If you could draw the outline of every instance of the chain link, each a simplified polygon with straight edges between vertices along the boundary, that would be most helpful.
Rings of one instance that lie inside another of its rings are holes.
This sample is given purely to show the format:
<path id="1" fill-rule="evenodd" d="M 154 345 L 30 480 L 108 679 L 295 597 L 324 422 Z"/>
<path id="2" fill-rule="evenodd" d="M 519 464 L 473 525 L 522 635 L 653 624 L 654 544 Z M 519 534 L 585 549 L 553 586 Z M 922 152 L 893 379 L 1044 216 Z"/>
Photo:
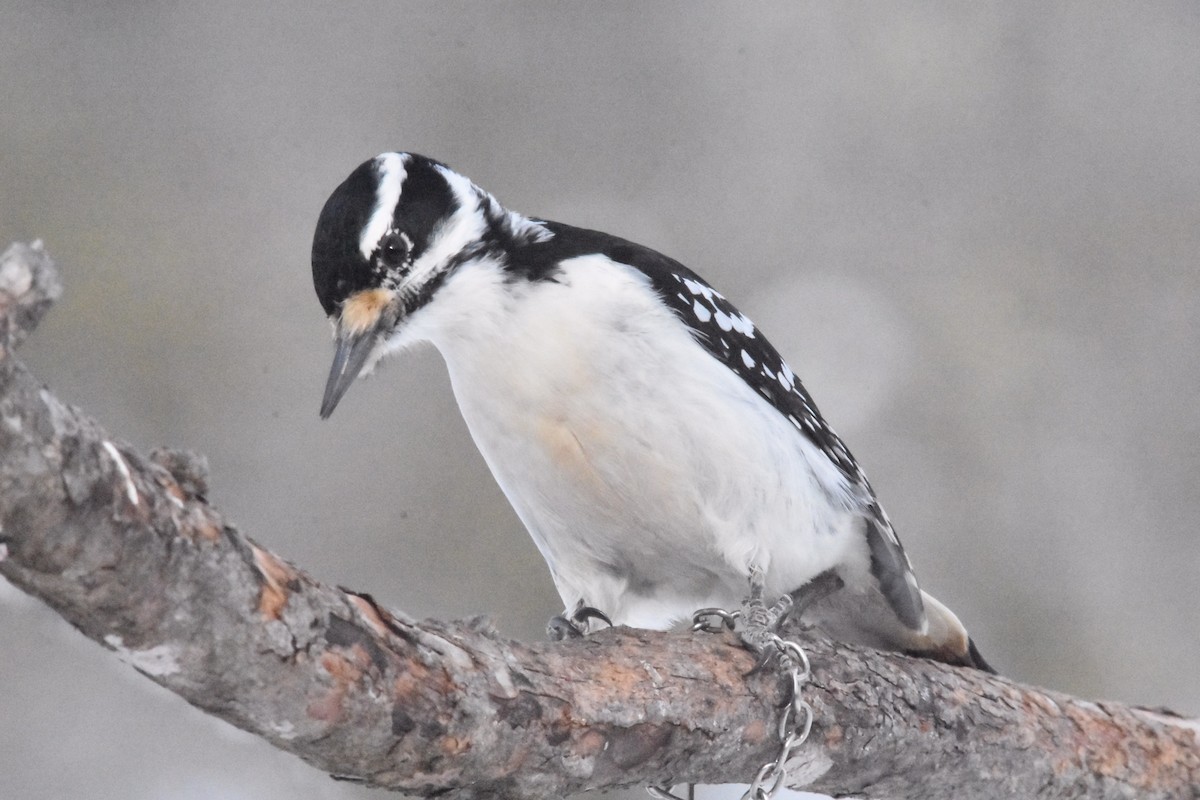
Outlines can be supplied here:
<path id="1" fill-rule="evenodd" d="M 703 608 L 693 613 L 693 623 L 692 628 L 693 632 L 703 632 L 714 633 L 719 632 L 724 628 L 732 631 L 735 627 L 736 621 L 740 616 L 740 612 L 736 611 L 731 612 L 720 608 Z"/>
<path id="2" fill-rule="evenodd" d="M 773 634 L 769 641 L 776 648 L 781 666 L 787 671 L 790 678 L 789 696 L 777 727 L 780 748 L 775 758 L 760 768 L 741 800 L 772 800 L 785 785 L 787 777 L 786 763 L 809 737 L 814 719 L 814 711 L 802 695 L 803 686 L 811 679 L 811 666 L 807 655 L 799 644 Z M 733 630 L 742 613 L 718 608 L 703 608 L 693 615 L 692 631 L 714 633 L 726 629 Z M 647 793 L 656 800 L 684 800 L 671 792 L 669 786 L 646 786 Z"/>

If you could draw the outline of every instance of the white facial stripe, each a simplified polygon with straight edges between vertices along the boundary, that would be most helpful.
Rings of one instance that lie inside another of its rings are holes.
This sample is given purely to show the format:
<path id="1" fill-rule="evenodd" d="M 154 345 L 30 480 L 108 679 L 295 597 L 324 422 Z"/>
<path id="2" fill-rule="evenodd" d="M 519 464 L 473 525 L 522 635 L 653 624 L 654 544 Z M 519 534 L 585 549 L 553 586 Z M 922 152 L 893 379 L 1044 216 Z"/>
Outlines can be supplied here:
<path id="1" fill-rule="evenodd" d="M 436 230 L 429 246 L 414 263 L 402 287 L 420 287 L 437 270 L 466 247 L 480 238 L 486 226 L 486 219 L 479 209 L 479 190 L 466 178 L 446 168 L 438 167 L 439 171 L 445 177 L 459 205 L 451 217 Z"/>
<path id="2" fill-rule="evenodd" d="M 375 161 L 379 176 L 376 205 L 360 238 L 359 248 L 364 258 L 369 259 L 380 240 L 391 226 L 396 208 L 399 202 L 403 183 L 406 177 L 405 161 L 402 155 L 397 153 L 386 153 L 377 157 Z"/>

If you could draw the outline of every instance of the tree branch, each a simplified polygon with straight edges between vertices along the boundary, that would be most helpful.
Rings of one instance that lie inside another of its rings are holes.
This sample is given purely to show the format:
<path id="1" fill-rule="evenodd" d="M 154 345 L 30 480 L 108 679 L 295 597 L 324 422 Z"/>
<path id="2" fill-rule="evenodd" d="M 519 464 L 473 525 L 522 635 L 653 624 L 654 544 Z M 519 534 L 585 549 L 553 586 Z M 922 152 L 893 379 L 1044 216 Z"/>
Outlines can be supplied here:
<path id="1" fill-rule="evenodd" d="M 0 575 L 51 605 L 77 628 L 152 679 L 202 709 L 258 735 L 326 771 L 421 795 L 543 797 L 585 789 L 644 783 L 747 781 L 777 750 L 775 727 L 785 679 L 773 669 L 747 677 L 753 661 L 731 636 L 615 629 L 561 644 L 524 644 L 503 639 L 482 619 L 451 623 L 417 620 L 379 608 L 369 596 L 326 586 L 242 535 L 205 501 L 204 462 L 189 454 L 159 451 L 146 458 L 113 439 L 81 412 L 57 401 L 10 353 L 59 292 L 55 268 L 39 247 L 15 245 L 0 258 Z M 804 694 L 815 710 L 813 734 L 792 765 L 792 785 L 817 791 L 887 798 L 1116 797 L 1200 798 L 1200 721 L 1113 703 L 1091 703 L 972 671 L 834 643 L 810 631 L 796 633 L 813 660 L 813 677 Z"/>

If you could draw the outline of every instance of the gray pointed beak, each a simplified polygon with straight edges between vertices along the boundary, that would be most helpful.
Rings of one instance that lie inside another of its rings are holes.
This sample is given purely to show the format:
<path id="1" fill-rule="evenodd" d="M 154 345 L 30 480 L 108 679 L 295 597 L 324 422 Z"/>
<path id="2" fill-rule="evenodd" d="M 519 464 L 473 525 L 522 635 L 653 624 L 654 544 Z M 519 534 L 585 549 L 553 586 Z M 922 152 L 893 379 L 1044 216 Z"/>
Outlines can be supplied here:
<path id="1" fill-rule="evenodd" d="M 320 411 L 320 417 L 325 420 L 331 415 L 341 399 L 363 368 L 375 346 L 377 339 L 377 330 L 373 328 L 357 333 L 351 333 L 339 330 L 334 358 L 327 381 Z"/>

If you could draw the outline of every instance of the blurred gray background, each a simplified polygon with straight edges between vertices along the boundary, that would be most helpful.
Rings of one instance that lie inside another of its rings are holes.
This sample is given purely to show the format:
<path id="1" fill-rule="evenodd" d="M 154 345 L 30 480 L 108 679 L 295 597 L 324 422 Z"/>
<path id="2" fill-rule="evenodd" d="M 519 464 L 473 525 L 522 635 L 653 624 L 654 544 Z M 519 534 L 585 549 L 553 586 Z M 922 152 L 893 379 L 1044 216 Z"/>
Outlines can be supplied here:
<path id="1" fill-rule="evenodd" d="M 487 611 L 510 636 L 536 639 L 560 605 L 543 564 L 470 442 L 436 352 L 407 355 L 350 393 L 329 423 L 316 414 L 331 351 L 328 328 L 311 289 L 308 256 L 312 225 L 327 195 L 358 162 L 387 149 L 412 149 L 448 162 L 517 210 L 609 231 L 663 250 L 705 275 L 770 334 L 870 474 L 926 585 L 966 620 L 987 656 L 1008 676 L 1078 694 L 1200 712 L 1200 265 L 1200 8 L 1193 2 L 1150 4 L 455 4 L 31 3 L 0 1 L 0 245 L 40 236 L 65 273 L 66 296 L 21 354 L 53 390 L 141 449 L 163 444 L 202 450 L 212 462 L 212 500 L 250 535 L 324 579 L 361 589 L 413 614 L 452 617 Z M 4 583 L 0 600 L 0 795 L 27 800 L 46 798 L 365 798 L 383 795 L 342 784 L 183 704 Z"/>

